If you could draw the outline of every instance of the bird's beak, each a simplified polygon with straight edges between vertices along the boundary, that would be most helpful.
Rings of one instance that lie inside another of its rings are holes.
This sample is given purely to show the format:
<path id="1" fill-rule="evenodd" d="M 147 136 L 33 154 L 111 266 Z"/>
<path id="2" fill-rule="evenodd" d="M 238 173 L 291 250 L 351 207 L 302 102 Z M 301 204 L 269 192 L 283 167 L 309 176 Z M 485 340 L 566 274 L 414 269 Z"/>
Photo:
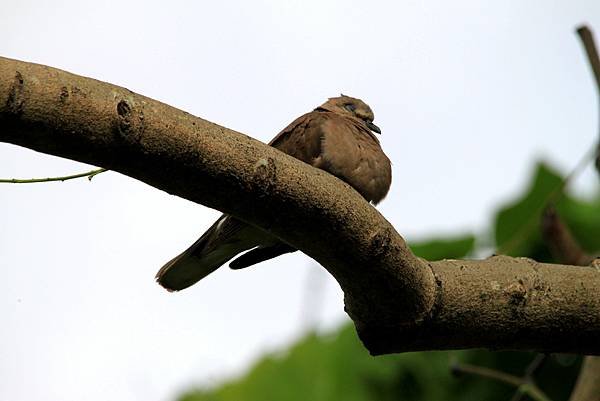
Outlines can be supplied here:
<path id="1" fill-rule="evenodd" d="M 381 132 L 380 128 L 371 122 L 370 121 L 366 121 L 366 124 L 369 129 L 374 132 L 378 134 L 381 134 Z"/>

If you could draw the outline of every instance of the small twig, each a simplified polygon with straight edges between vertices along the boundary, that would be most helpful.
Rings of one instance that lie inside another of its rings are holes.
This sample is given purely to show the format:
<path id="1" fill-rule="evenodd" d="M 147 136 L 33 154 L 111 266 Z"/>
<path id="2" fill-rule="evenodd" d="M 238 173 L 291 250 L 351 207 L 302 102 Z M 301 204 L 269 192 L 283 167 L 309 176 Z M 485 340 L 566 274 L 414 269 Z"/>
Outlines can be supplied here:
<path id="1" fill-rule="evenodd" d="M 483 367 L 466 364 L 455 363 L 453 363 L 451 368 L 453 374 L 470 374 L 493 380 L 516 387 L 518 391 L 527 395 L 537 401 L 550 401 L 550 398 L 544 394 L 534 382 L 529 379 L 522 378 L 496 370 Z"/>
<path id="2" fill-rule="evenodd" d="M 522 386 L 524 380 L 518 377 L 507 373 L 484 367 L 454 362 L 451 367 L 452 373 L 456 375 L 467 374 L 474 375 L 498 381 L 516 387 Z"/>
<path id="3" fill-rule="evenodd" d="M 95 176 L 108 170 L 104 168 L 93 170 L 88 172 L 71 175 L 67 176 L 55 177 L 42 178 L 22 179 L 0 179 L 0 183 L 12 183 L 17 184 L 46 182 L 63 181 L 79 178 L 86 177 L 90 180 Z"/>
<path id="4" fill-rule="evenodd" d="M 534 381 L 534 376 L 539 369 L 544 365 L 548 358 L 548 354 L 543 354 L 539 353 L 541 354 L 537 354 L 527 367 L 524 375 L 522 379 L 530 383 Z M 525 394 L 521 391 L 517 390 L 510 401 L 520 401 Z"/>
<path id="5" fill-rule="evenodd" d="M 576 31 L 586 51 L 587 57 L 593 73 L 596 83 L 597 92 L 599 96 L 599 107 L 600 105 L 600 60 L 591 29 L 585 25 L 580 25 Z M 595 166 L 598 173 L 600 174 L 600 138 L 599 141 L 596 150 Z M 600 136 L 600 125 L 599 126 L 598 135 Z M 600 118 L 598 123 L 600 124 Z"/>
<path id="6" fill-rule="evenodd" d="M 88 181 L 91 181 L 93 177 L 104 172 L 108 171 L 108 170 L 104 168 L 101 168 L 90 172 L 88 176 Z"/>
<path id="7" fill-rule="evenodd" d="M 549 354 L 541 354 L 541 353 L 536 355 L 532 361 L 528 366 L 525 372 L 525 378 L 528 379 L 532 379 L 539 369 L 543 368 L 542 367 L 548 359 Z"/>
<path id="8" fill-rule="evenodd" d="M 549 205 L 545 210 L 542 216 L 541 229 L 544 241 L 553 257 L 557 262 L 581 266 L 587 265 L 594 259 L 584 251 L 563 220 L 562 220 L 553 206 Z"/>
<path id="9" fill-rule="evenodd" d="M 585 25 L 580 25 L 576 31 L 580 38 L 583 44 L 587 54 L 588 60 L 593 71 L 599 93 L 600 93 L 600 60 L 591 29 Z"/>

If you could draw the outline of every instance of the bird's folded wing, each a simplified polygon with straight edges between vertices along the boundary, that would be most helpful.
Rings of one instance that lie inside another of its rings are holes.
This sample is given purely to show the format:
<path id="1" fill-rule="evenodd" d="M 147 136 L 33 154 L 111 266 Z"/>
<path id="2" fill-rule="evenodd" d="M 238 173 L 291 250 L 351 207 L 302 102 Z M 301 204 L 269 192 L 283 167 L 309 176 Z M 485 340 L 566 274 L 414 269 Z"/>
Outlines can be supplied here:
<path id="1" fill-rule="evenodd" d="M 323 136 L 322 126 L 328 117 L 325 113 L 314 111 L 303 115 L 295 120 L 280 132 L 269 144 L 285 153 L 314 166 L 314 160 L 320 156 L 321 152 L 321 143 Z"/>

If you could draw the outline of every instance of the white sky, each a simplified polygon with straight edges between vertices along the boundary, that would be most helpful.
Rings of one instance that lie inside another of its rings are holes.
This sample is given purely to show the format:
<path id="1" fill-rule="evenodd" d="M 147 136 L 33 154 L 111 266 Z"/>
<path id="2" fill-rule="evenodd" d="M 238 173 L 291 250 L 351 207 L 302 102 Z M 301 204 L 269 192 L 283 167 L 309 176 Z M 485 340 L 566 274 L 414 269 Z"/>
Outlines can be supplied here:
<path id="1" fill-rule="evenodd" d="M 433 233 L 483 232 L 496 205 L 514 196 L 528 179 L 534 158 L 545 157 L 564 171 L 571 168 L 597 137 L 597 98 L 587 62 L 573 29 L 579 23 L 588 22 L 600 32 L 600 1 L 541 1 L 284 1 L 156 2 L 2 1 L 0 7 L 0 55 L 45 64 L 117 84 L 266 141 L 294 118 L 342 92 L 369 102 L 383 131 L 382 144 L 394 163 L 392 191 L 380 209 L 406 238 L 423 238 Z M 154 273 L 161 265 L 196 239 L 219 214 L 113 172 L 88 180 L 48 184 L 0 186 L 0 273 L 0 400 L 169 400 L 191 385 L 212 383 L 241 372 L 264 351 L 279 349 L 312 327 L 335 327 L 346 318 L 338 285 L 303 254 L 290 255 L 245 271 L 232 272 L 224 268 L 185 292 L 170 295 L 153 282 Z M 0 143 L 0 178 L 64 175 L 84 171 L 91 167 Z M 596 189 L 596 178 L 590 170 L 576 184 L 589 192 Z"/>

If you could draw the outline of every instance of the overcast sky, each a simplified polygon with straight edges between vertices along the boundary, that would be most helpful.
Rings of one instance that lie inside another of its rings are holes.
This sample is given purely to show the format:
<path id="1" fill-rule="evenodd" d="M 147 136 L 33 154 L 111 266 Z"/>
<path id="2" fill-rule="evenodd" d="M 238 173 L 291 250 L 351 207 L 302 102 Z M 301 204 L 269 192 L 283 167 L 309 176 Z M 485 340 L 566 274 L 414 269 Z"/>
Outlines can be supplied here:
<path id="1" fill-rule="evenodd" d="M 379 209 L 408 240 L 441 233 L 486 232 L 492 210 L 518 193 L 530 177 L 534 159 L 543 158 L 567 172 L 597 138 L 597 98 L 589 68 L 573 28 L 586 21 L 600 32 L 600 2 L 596 0 L 546 1 L 372 1 L 280 0 L 191 2 L 15 1 L 0 1 L 0 56 L 40 63 L 114 83 L 267 142 L 290 121 L 340 93 L 362 98 L 374 109 L 384 149 L 393 161 L 393 188 Z M 161 265 L 194 241 L 220 213 L 165 193 L 111 171 L 88 180 L 46 184 L 0 186 L 0 262 L 2 277 L 0 281 L 0 400 L 169 400 L 192 385 L 210 385 L 242 372 L 264 352 L 283 348 L 311 327 L 334 328 L 347 318 L 336 282 L 300 252 L 237 273 L 223 268 L 187 291 L 171 295 L 156 285 L 152 277 Z M 0 178 L 55 176 L 86 171 L 89 166 L 0 143 Z M 580 192 L 595 192 L 597 179 L 589 169 L 575 184 Z"/>

